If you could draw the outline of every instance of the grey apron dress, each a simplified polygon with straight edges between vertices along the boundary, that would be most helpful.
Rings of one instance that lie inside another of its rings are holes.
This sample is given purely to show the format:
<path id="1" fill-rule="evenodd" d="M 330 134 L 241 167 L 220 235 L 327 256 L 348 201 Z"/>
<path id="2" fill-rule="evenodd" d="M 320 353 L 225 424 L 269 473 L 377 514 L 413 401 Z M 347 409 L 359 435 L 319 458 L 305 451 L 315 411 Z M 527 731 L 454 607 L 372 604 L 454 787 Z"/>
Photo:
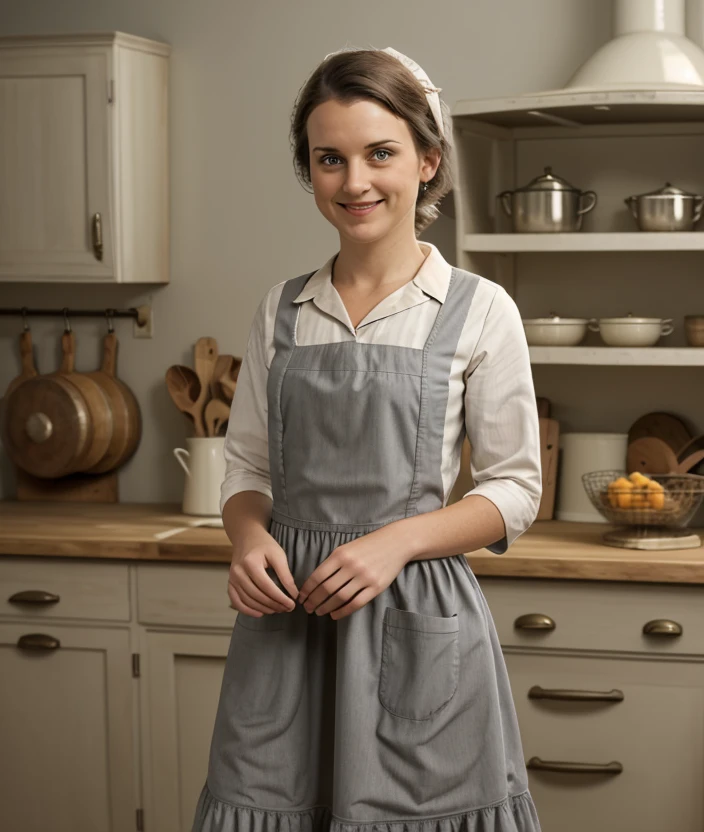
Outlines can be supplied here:
<path id="1" fill-rule="evenodd" d="M 231 637 L 211 744 L 207 778 L 198 800 L 192 832 L 532 832 L 541 830 L 528 783 L 510 684 L 492 617 L 477 581 L 463 553 L 407 563 L 389 587 L 357 611 L 339 620 L 309 612 L 299 603 L 293 611 L 253 617 L 238 612 Z M 312 273 L 286 281 L 275 320 L 275 353 L 268 379 L 268 430 L 273 504 L 270 532 L 284 550 L 298 588 L 334 548 L 396 520 L 443 507 L 441 455 L 450 366 L 479 279 L 470 273 L 453 267 L 448 293 L 423 349 L 349 342 L 299 346 L 294 342 L 298 308 L 294 301 Z M 286 592 L 272 568 L 267 573 Z"/>

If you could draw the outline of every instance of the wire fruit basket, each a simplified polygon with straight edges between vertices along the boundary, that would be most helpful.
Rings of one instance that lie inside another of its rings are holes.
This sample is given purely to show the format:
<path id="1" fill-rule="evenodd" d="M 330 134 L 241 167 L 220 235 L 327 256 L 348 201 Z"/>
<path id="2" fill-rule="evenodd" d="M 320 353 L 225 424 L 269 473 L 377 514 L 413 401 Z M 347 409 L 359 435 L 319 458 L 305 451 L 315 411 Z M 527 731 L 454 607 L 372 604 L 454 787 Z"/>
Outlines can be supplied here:
<path id="1" fill-rule="evenodd" d="M 704 477 L 693 474 L 644 474 L 640 472 L 629 474 L 620 470 L 603 470 L 583 474 L 582 479 L 585 490 L 595 508 L 617 528 L 604 534 L 603 539 L 606 544 L 628 548 L 654 549 L 689 548 L 702 545 L 698 535 L 685 528 L 698 509 L 704 497 Z"/>

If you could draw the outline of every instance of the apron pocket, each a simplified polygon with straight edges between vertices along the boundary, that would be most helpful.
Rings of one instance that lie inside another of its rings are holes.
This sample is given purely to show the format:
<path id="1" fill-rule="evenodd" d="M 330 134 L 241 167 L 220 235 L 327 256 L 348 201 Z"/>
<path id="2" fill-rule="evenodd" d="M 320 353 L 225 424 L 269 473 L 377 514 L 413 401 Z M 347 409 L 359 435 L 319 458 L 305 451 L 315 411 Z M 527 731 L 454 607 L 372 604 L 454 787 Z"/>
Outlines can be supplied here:
<path id="1" fill-rule="evenodd" d="M 457 690 L 459 675 L 459 620 L 456 614 L 449 617 L 439 617 L 387 607 L 384 615 L 381 664 L 379 686 L 379 699 L 386 710 L 399 717 L 418 720 L 429 719 L 449 702 Z"/>
<path id="2" fill-rule="evenodd" d="M 285 625 L 284 616 L 291 614 L 283 612 L 277 613 L 265 613 L 260 617 L 250 616 L 242 612 L 238 612 L 235 622 L 235 626 L 240 626 L 250 630 L 260 631 L 263 630 L 267 631 L 283 629 Z"/>

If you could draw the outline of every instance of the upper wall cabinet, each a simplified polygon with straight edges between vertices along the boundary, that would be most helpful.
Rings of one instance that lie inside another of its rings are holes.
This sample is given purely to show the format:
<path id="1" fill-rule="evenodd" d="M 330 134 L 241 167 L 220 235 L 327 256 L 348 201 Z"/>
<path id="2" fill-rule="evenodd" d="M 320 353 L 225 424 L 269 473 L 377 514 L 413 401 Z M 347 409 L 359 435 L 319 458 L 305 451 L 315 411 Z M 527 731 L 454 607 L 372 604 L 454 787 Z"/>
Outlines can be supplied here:
<path id="1" fill-rule="evenodd" d="M 0 280 L 26 282 L 167 283 L 169 279 L 168 83 L 168 45 L 120 33 L 94 35 L 0 38 Z"/>

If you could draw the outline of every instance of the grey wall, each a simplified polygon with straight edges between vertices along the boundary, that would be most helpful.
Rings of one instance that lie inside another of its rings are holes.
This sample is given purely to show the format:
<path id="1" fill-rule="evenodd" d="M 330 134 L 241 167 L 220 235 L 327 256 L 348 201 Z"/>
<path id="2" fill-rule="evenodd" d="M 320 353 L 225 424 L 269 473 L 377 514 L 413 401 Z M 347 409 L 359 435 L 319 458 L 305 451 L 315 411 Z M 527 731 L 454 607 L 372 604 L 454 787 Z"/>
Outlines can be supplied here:
<path id="1" fill-rule="evenodd" d="M 119 472 L 122 502 L 178 501 L 182 493 L 182 474 L 171 452 L 189 433 L 185 419 L 170 402 L 163 381 L 166 368 L 172 363 L 192 363 L 192 344 L 201 335 L 216 336 L 221 351 L 242 355 L 255 307 L 266 290 L 279 281 L 318 267 L 337 249 L 338 236 L 294 177 L 288 142 L 289 117 L 296 93 L 323 56 L 345 45 L 395 47 L 420 62 L 451 107 L 457 99 L 496 96 L 559 87 L 592 51 L 610 36 L 610 0 L 455 0 L 430 4 L 416 0 L 387 0 L 383 3 L 262 0 L 247 3 L 214 0 L 2 0 L 0 34 L 35 34 L 119 30 L 172 44 L 170 101 L 171 159 L 171 284 L 157 288 L 0 285 L 0 306 L 132 306 L 152 299 L 156 331 L 153 340 L 133 340 L 131 321 L 116 322 L 120 345 L 118 371 L 139 397 L 144 417 L 144 434 L 137 455 Z M 40 373 L 56 369 L 62 321 L 41 319 L 31 322 Z M 20 371 L 16 341 L 22 321 L 0 317 L 0 391 Z M 104 323 L 73 320 L 78 346 L 77 370 L 97 368 Z M 455 251 L 453 222 L 442 217 L 422 236 L 436 243 L 452 263 Z M 13 468 L 0 452 L 0 498 L 15 497 Z"/>

